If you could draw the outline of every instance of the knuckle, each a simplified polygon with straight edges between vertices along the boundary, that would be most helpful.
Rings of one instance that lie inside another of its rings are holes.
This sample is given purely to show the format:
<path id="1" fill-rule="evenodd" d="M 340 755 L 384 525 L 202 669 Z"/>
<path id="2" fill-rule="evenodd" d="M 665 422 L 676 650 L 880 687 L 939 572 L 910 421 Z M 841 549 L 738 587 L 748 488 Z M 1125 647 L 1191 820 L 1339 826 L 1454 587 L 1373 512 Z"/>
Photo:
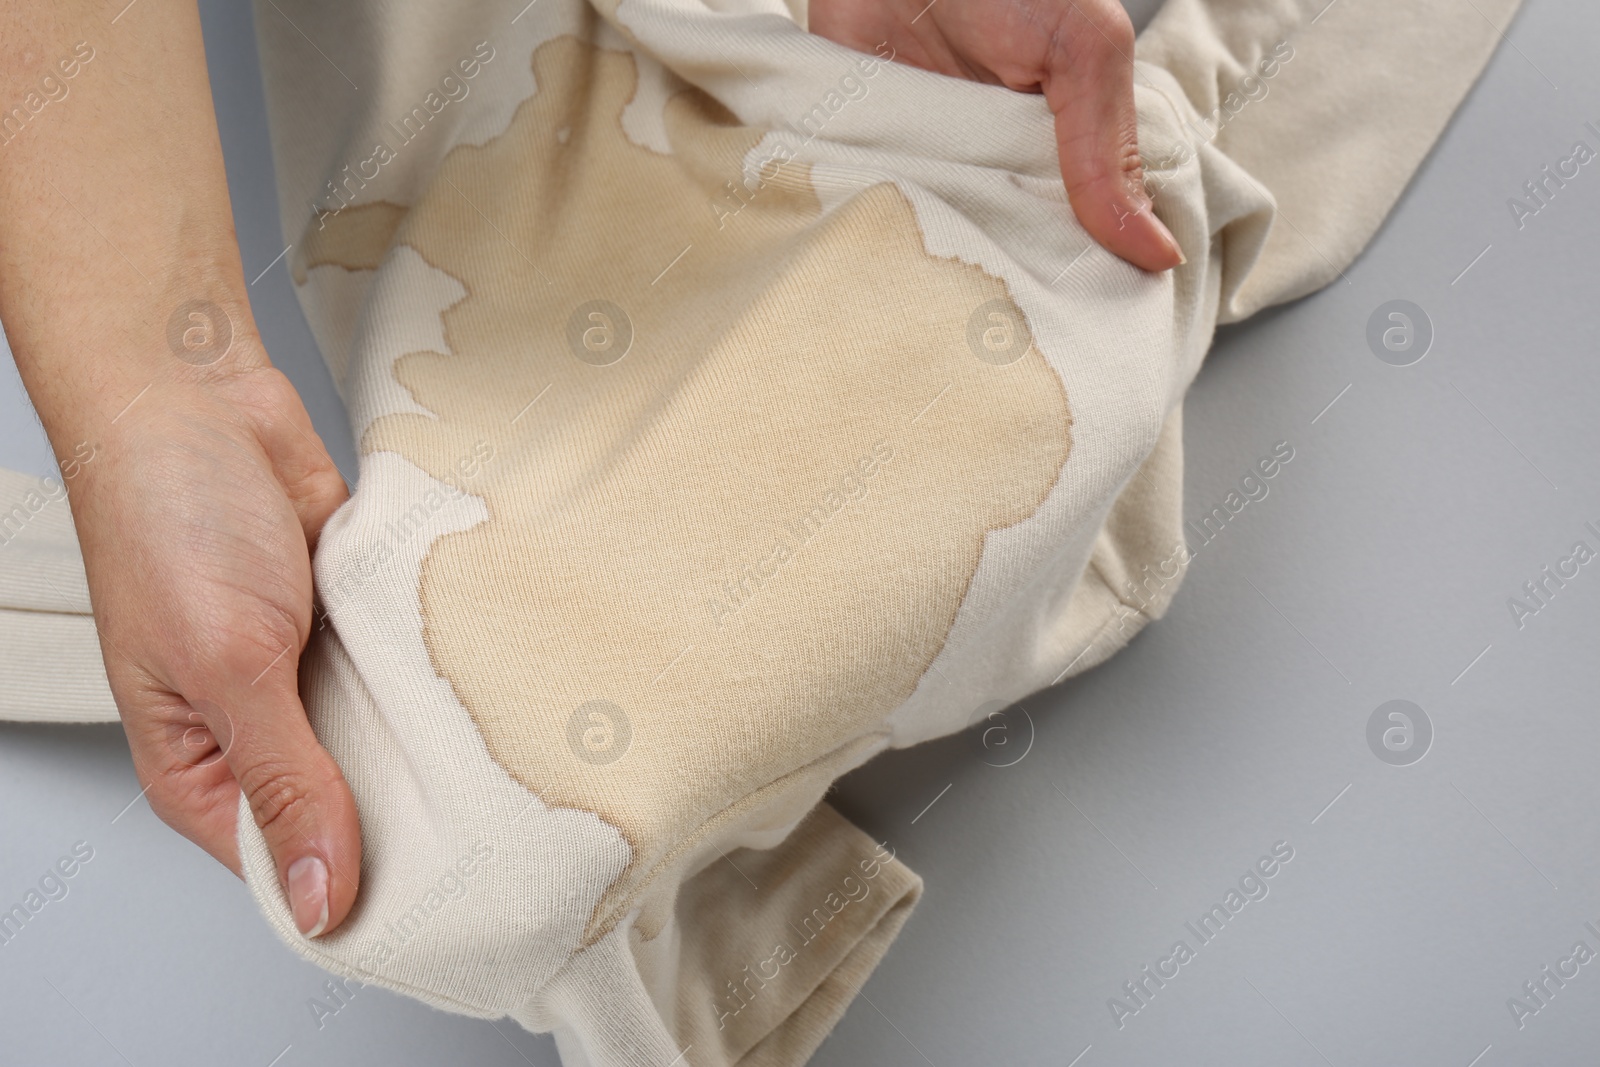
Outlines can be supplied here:
<path id="1" fill-rule="evenodd" d="M 262 675 L 287 664 L 292 667 L 298 662 L 295 653 L 309 627 L 309 605 L 304 620 L 286 607 L 267 601 L 260 601 L 231 623 L 220 638 L 214 653 L 214 664 L 229 684 L 241 682 L 251 684 Z"/>
<path id="2" fill-rule="evenodd" d="M 1105 10 L 1100 16 L 1100 26 L 1110 43 L 1119 53 L 1130 57 L 1135 44 L 1136 34 L 1130 17 L 1120 3 L 1105 4 Z"/>
<path id="3" fill-rule="evenodd" d="M 329 511 L 345 498 L 348 491 L 343 478 L 325 451 L 311 457 L 310 466 L 295 486 L 291 487 L 306 504 L 317 512 Z"/>
<path id="4" fill-rule="evenodd" d="M 303 824 L 309 816 L 314 784 L 302 770 L 280 762 L 269 761 L 254 765 L 240 774 L 240 783 L 257 825 L 264 832 L 271 832 L 276 828 L 291 830 Z"/>
<path id="5" fill-rule="evenodd" d="M 1114 209 L 1140 199 L 1139 192 L 1143 185 L 1138 180 L 1140 172 L 1136 154 L 1131 169 L 1124 160 L 1104 160 L 1085 168 L 1066 183 L 1070 195 L 1075 198 L 1086 198 Z"/>
<path id="6" fill-rule="evenodd" d="M 1115 0 L 1081 0 L 1066 9 L 1064 23 L 1055 33 L 1056 45 L 1074 62 L 1089 59 L 1115 63 L 1131 59 L 1136 36 L 1131 19 L 1121 4 Z"/>
<path id="7" fill-rule="evenodd" d="M 299 394 L 288 377 L 276 367 L 262 367 L 251 370 L 246 385 L 252 392 L 256 400 L 263 406 L 275 411 L 286 406 L 293 406 L 299 404 Z"/>
<path id="8" fill-rule="evenodd" d="M 149 777 L 145 797 L 153 813 L 165 824 L 186 836 L 192 836 L 197 826 L 202 822 L 209 799 L 201 782 L 168 769 L 152 772 Z"/>
<path id="9" fill-rule="evenodd" d="M 174 784 L 166 774 L 159 774 L 151 779 L 145 796 L 153 813 L 165 824 L 176 827 L 181 823 L 186 821 L 187 801 L 188 793 Z"/>
<path id="10" fill-rule="evenodd" d="M 1137 129 L 1135 123 L 1129 122 L 1118 130 L 1118 148 L 1115 156 L 1111 162 L 1113 174 L 1129 178 L 1137 177 L 1142 173 L 1144 165 L 1138 146 Z"/>

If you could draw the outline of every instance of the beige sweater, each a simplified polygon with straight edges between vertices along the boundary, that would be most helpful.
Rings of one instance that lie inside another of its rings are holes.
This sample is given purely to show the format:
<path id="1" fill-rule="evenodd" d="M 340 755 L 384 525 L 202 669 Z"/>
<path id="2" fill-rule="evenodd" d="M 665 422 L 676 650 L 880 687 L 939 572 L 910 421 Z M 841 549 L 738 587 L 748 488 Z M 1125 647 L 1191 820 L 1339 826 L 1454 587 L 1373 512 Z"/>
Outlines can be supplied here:
<path id="1" fill-rule="evenodd" d="M 324 532 L 314 563 L 326 619 L 303 665 L 307 709 L 360 803 L 365 851 L 360 901 L 339 931 L 310 943 L 296 933 L 267 849 L 248 814 L 239 823 L 248 878 L 267 918 L 290 944 L 328 969 L 457 1011 L 554 1031 L 567 1065 L 799 1065 L 821 1042 L 900 929 L 922 888 L 902 863 L 819 801 L 832 780 L 883 750 L 939 736 L 1107 658 L 1165 608 L 1183 575 L 1181 401 L 1216 327 L 1333 282 L 1370 238 L 1489 55 L 1516 0 L 1475 0 L 1481 15 L 1433 0 L 1170 0 L 1138 42 L 1136 105 L 1156 209 L 1189 258 L 1176 272 L 1148 276 L 1092 244 L 1067 207 L 1044 101 L 859 55 L 812 36 L 778 0 L 349 0 L 275 0 L 257 8 L 289 260 L 305 311 L 348 406 L 363 457 L 357 491 Z M 0 547 L 5 714 L 35 718 L 112 718 L 65 506 L 46 501 Z M 0 502 L 29 491 L 10 477 Z"/>

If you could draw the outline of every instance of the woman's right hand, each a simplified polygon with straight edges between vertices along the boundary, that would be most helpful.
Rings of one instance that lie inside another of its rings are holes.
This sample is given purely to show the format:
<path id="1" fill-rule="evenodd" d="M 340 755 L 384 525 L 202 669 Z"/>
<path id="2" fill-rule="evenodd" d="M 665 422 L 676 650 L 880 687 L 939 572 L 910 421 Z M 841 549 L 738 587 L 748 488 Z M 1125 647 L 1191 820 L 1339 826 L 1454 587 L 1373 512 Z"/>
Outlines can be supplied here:
<path id="1" fill-rule="evenodd" d="M 361 851 L 355 804 L 342 775 L 309 726 L 295 680 L 312 621 L 311 549 L 324 522 L 347 492 L 289 381 L 272 368 L 254 329 L 235 233 L 195 2 L 107 6 L 97 0 L 10 0 L 0 6 L 0 100 L 50 97 L 0 144 L 0 315 L 18 370 L 59 457 L 81 457 L 80 445 L 94 445 L 92 462 L 75 463 L 68 484 L 109 681 L 154 811 L 238 873 L 237 818 L 241 790 L 274 855 L 299 928 L 310 935 L 338 926 L 356 896 Z"/>
<path id="2" fill-rule="evenodd" d="M 158 816 L 238 873 L 236 825 L 241 790 L 274 855 L 299 930 L 311 937 L 337 926 L 354 902 L 361 859 L 355 801 L 337 765 L 316 740 L 298 695 L 298 660 L 312 630 L 311 553 L 322 524 L 348 495 L 344 482 L 318 438 L 293 386 L 260 355 L 234 351 L 225 370 L 201 380 L 155 384 L 126 410 L 72 483 L 71 498 L 107 671 L 141 781 Z"/>

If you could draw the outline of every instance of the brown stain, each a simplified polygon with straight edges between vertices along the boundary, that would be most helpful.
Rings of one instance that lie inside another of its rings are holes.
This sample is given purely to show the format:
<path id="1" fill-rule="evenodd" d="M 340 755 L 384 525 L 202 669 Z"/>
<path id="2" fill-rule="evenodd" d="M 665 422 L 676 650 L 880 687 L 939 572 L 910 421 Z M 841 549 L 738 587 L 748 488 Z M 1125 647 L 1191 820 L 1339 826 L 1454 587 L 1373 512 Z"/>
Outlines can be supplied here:
<path id="1" fill-rule="evenodd" d="M 1061 381 L 1035 348 L 1007 367 L 980 362 L 967 347 L 968 317 L 984 302 L 1010 299 L 1004 283 L 974 266 L 927 253 L 912 205 L 891 183 L 866 186 L 824 219 L 805 166 L 776 166 L 738 214 L 720 221 L 712 207 L 765 131 L 744 127 L 698 90 L 671 98 L 665 116 L 674 154 L 662 155 L 628 141 L 619 119 L 637 84 L 632 56 L 564 37 L 544 44 L 532 56 L 538 90 L 491 143 L 452 149 L 426 194 L 407 211 L 349 209 L 329 219 L 309 262 L 370 263 L 383 230 L 462 283 L 468 295 L 443 314 L 450 354 L 416 351 L 395 362 L 395 375 L 436 418 L 398 413 L 374 421 L 361 449 L 396 451 L 441 480 L 482 440 L 496 453 L 469 488 L 487 503 L 489 521 L 436 542 L 424 563 L 420 596 L 429 656 L 477 723 L 495 760 L 549 804 L 592 811 L 622 831 L 634 861 L 596 912 L 595 936 L 720 816 L 786 776 L 802 784 L 906 700 L 941 648 L 976 570 L 986 534 L 1028 518 L 1052 489 L 1069 453 L 1071 416 Z M 577 306 L 601 298 L 624 309 L 634 331 L 631 351 L 609 367 L 586 364 L 568 347 L 567 321 Z M 631 747 L 614 763 L 588 764 L 569 747 L 568 720 L 591 700 L 614 702 L 632 725 Z M 819 501 L 826 519 L 774 570 L 774 546 Z M 735 614 L 719 614 L 708 606 L 747 565 L 762 565 Z M 826 495 L 850 474 L 866 493 L 830 515 Z"/>
<path id="2" fill-rule="evenodd" d="M 403 206 L 385 200 L 343 208 L 339 213 L 312 217 L 303 233 L 294 261 L 293 277 L 297 284 L 305 284 L 309 270 L 319 266 L 335 265 L 350 269 L 376 270 L 393 243 L 395 235 L 408 210 Z"/>

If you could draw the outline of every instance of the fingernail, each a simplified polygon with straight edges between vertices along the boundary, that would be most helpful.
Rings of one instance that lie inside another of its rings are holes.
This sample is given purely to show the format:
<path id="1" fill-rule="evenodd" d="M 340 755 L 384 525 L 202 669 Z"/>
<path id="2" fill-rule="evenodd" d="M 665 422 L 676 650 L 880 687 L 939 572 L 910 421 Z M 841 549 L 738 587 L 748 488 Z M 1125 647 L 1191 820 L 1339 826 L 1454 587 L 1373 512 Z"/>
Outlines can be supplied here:
<path id="1" fill-rule="evenodd" d="M 1187 259 L 1180 245 L 1170 231 L 1165 225 L 1156 220 L 1162 234 L 1168 244 L 1178 257 L 1178 265 L 1183 265 L 1187 263 Z"/>
<path id="2" fill-rule="evenodd" d="M 287 872 L 288 891 L 293 917 L 297 928 L 309 939 L 320 935 L 327 925 L 329 914 L 329 881 L 328 870 L 322 859 L 308 855 L 292 863 Z"/>

